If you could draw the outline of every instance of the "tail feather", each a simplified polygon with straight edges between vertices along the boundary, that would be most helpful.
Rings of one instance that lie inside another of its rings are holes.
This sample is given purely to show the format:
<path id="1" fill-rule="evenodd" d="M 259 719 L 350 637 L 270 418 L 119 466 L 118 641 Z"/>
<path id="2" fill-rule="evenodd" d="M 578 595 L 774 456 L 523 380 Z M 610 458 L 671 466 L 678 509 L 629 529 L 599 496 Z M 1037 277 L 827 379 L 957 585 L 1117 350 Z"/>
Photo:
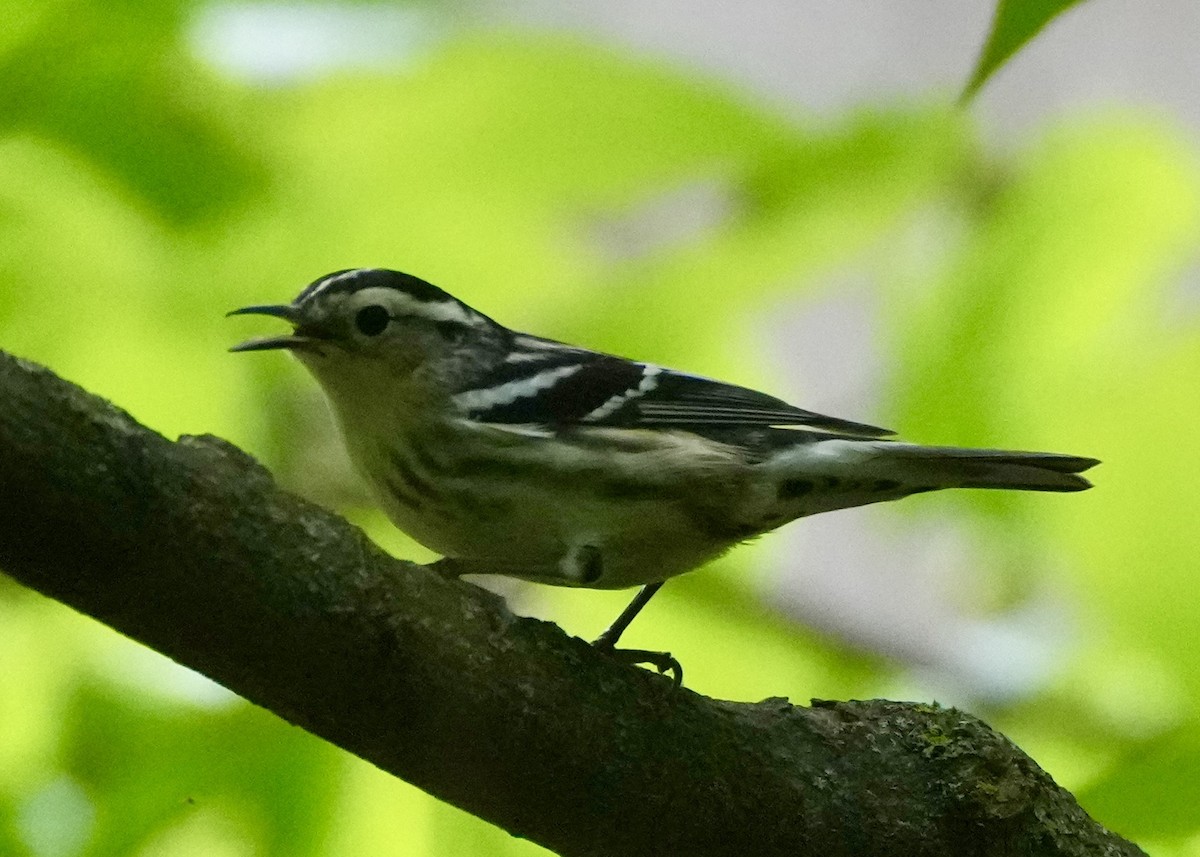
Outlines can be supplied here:
<path id="1" fill-rule="evenodd" d="M 1093 483 L 1078 474 L 1098 464 L 1098 459 L 1053 453 L 929 446 L 895 443 L 885 445 L 881 443 L 877 445 L 881 466 L 896 470 L 895 477 L 909 484 L 924 479 L 931 488 L 957 487 L 1069 492 L 1089 489 Z"/>
<path id="2" fill-rule="evenodd" d="M 769 459 L 764 466 L 777 477 L 776 506 L 772 506 L 773 526 L 777 526 L 780 508 L 789 518 L 897 499 L 919 493 L 949 488 L 976 488 L 1063 492 L 1087 490 L 1092 484 L 1079 474 L 1100 463 L 1094 458 L 1052 453 L 917 445 L 880 439 L 833 438 L 795 444 Z"/>

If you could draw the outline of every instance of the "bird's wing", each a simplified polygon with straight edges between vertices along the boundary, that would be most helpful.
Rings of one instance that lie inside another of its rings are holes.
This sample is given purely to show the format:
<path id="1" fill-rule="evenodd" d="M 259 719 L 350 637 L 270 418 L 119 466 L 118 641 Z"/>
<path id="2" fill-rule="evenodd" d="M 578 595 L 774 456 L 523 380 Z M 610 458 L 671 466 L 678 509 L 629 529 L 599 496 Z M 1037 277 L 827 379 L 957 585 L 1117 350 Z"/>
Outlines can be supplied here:
<path id="1" fill-rule="evenodd" d="M 863 437 L 879 437 L 893 433 L 885 429 L 827 416 L 797 408 L 777 398 L 739 386 L 520 334 L 513 352 L 478 386 L 455 395 L 455 402 L 474 420 L 490 423 L 558 426 L 579 425 L 623 427 L 672 427 L 696 429 L 743 426 L 799 426 Z"/>

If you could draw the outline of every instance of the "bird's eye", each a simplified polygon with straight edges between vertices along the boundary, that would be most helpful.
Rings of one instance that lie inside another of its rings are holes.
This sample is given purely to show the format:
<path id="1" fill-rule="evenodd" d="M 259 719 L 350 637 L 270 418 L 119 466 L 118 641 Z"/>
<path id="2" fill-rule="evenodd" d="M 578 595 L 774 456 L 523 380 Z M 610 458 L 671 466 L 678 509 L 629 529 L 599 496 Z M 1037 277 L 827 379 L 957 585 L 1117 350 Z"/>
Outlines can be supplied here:
<path id="1" fill-rule="evenodd" d="M 367 336 L 376 336 L 385 330 L 391 318 L 386 308 L 379 305 L 369 305 L 359 310 L 355 316 L 355 325 L 360 332 Z"/>

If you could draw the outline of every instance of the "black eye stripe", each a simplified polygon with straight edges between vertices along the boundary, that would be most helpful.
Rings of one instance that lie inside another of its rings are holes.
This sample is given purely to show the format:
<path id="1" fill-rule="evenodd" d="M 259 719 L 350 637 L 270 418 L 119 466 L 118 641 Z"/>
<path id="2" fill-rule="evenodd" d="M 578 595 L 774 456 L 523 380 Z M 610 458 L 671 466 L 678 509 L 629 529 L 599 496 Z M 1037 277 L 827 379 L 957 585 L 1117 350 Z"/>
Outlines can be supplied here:
<path id="1" fill-rule="evenodd" d="M 435 326 L 441 336 L 447 339 L 454 339 L 460 337 L 468 327 L 461 322 L 451 321 L 443 321 L 435 323 Z"/>

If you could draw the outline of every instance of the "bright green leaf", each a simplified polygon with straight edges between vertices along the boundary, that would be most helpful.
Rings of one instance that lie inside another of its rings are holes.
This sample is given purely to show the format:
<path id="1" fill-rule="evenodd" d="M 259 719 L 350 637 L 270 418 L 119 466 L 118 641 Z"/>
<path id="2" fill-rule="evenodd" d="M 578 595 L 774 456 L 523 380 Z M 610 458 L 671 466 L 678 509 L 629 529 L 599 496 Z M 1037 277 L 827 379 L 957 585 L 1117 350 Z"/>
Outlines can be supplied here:
<path id="1" fill-rule="evenodd" d="M 1000 67 L 1054 18 L 1071 7 L 1078 4 L 1082 0 L 1000 0 L 988 40 L 962 96 L 963 101 L 969 100 Z"/>

